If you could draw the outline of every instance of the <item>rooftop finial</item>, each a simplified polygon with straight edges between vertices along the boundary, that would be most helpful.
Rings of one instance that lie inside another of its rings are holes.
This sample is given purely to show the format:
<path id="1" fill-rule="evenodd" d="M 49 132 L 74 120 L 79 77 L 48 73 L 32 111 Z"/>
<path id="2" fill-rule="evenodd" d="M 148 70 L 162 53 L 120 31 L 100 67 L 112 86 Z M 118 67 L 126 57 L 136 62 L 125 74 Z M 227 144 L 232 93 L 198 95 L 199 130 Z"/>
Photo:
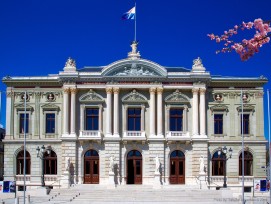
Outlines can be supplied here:
<path id="1" fill-rule="evenodd" d="M 138 42 L 137 41 L 133 41 L 131 45 L 132 51 L 128 53 L 128 57 L 132 59 L 135 59 L 140 58 L 141 55 L 140 54 L 138 50 L 137 52 L 137 48 Z"/>
<path id="2" fill-rule="evenodd" d="M 64 71 L 67 72 L 72 72 L 76 71 L 76 64 L 75 60 L 69 57 L 65 64 Z"/>

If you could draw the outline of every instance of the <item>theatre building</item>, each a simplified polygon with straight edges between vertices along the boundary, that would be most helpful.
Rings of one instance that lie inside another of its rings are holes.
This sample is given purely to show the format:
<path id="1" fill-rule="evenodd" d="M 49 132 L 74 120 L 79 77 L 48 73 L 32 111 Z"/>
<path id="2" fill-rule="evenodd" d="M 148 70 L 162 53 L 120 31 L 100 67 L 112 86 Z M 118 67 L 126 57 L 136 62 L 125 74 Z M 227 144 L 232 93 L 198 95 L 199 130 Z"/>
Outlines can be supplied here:
<path id="1" fill-rule="evenodd" d="M 77 68 L 74 60 L 69 58 L 60 73 L 44 76 L 4 77 L 2 81 L 6 84 L 6 135 L 4 139 L 4 180 L 16 180 L 18 185 L 22 185 L 24 168 L 24 147 L 26 150 L 26 163 L 25 168 L 27 185 L 41 185 L 44 173 L 45 185 L 59 185 L 64 188 L 72 184 L 126 185 L 130 184 L 153 185 L 184 185 L 189 186 L 198 185 L 200 180 L 206 186 L 222 186 L 225 175 L 228 186 L 241 185 L 242 173 L 242 135 L 244 140 L 244 164 L 245 186 L 253 186 L 253 179 L 264 179 L 267 173 L 260 167 L 266 165 L 266 141 L 264 135 L 263 85 L 267 83 L 266 77 L 234 77 L 212 76 L 204 66 L 200 58 L 191 61 L 191 68 L 161 66 L 155 62 L 141 58 L 140 54 L 137 50 L 137 43 L 133 42 L 128 57 L 105 66 Z M 26 145 L 24 146 L 24 137 L 26 137 Z"/>

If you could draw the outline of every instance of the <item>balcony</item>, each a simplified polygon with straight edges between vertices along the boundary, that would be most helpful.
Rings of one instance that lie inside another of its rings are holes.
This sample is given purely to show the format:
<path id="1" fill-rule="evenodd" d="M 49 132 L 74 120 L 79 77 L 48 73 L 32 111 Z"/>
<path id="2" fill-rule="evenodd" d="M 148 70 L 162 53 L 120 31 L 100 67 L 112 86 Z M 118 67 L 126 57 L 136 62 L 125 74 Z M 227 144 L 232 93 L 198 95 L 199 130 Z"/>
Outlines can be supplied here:
<path id="1" fill-rule="evenodd" d="M 126 140 L 144 140 L 146 139 L 145 132 L 143 131 L 126 131 L 125 133 L 124 131 L 123 139 Z"/>
<path id="2" fill-rule="evenodd" d="M 80 131 L 79 139 L 94 140 L 100 140 L 102 139 L 102 135 L 100 131 L 96 130 L 82 130 L 84 131 Z"/>
<path id="3" fill-rule="evenodd" d="M 189 132 L 177 131 L 169 131 L 168 133 L 167 131 L 166 138 L 168 140 L 189 140 L 191 139 L 190 136 Z"/>

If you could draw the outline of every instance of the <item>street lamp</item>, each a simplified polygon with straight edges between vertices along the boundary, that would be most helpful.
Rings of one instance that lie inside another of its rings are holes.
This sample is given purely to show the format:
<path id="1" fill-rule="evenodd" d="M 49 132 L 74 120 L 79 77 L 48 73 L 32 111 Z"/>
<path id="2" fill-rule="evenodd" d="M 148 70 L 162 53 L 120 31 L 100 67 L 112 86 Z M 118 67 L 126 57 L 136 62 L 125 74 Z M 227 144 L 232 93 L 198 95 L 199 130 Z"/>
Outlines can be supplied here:
<path id="1" fill-rule="evenodd" d="M 225 145 L 222 149 L 221 146 L 218 151 L 218 156 L 222 155 L 221 154 L 225 157 L 223 157 L 224 161 L 224 181 L 223 188 L 227 188 L 226 177 L 226 164 L 228 159 L 232 157 L 232 153 L 233 151 L 230 147 L 229 151 L 227 151 L 227 147 Z M 229 152 L 229 157 L 227 157 L 227 153 Z"/>
<path id="2" fill-rule="evenodd" d="M 47 147 L 48 148 L 43 147 L 45 146 L 43 144 L 40 150 L 39 145 L 36 149 L 37 153 L 37 158 L 40 158 L 42 161 L 42 175 L 41 184 L 43 188 L 45 186 L 44 173 L 44 154 L 46 149 L 47 153 L 48 154 L 52 153 L 51 152 L 51 149 Z"/>

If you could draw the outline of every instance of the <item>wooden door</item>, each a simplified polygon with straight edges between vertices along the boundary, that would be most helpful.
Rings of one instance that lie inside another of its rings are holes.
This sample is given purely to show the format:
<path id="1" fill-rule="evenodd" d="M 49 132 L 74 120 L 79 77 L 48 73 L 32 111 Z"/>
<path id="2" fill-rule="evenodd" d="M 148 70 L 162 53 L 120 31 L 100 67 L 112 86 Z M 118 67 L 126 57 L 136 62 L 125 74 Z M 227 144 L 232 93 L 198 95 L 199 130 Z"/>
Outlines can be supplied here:
<path id="1" fill-rule="evenodd" d="M 142 184 L 142 157 L 140 152 L 136 150 L 133 150 L 129 152 L 127 156 L 127 184 Z"/>
<path id="2" fill-rule="evenodd" d="M 171 185 L 172 184 L 185 184 L 185 159 L 184 155 L 181 151 L 177 150 L 171 154 L 170 161 L 170 177 L 169 177 Z"/>
<path id="3" fill-rule="evenodd" d="M 95 150 L 89 150 L 91 151 L 95 151 L 94 153 L 89 151 L 85 154 L 84 163 L 84 183 L 87 184 L 98 184 L 99 182 L 99 156 L 95 156 L 97 155 Z"/>

